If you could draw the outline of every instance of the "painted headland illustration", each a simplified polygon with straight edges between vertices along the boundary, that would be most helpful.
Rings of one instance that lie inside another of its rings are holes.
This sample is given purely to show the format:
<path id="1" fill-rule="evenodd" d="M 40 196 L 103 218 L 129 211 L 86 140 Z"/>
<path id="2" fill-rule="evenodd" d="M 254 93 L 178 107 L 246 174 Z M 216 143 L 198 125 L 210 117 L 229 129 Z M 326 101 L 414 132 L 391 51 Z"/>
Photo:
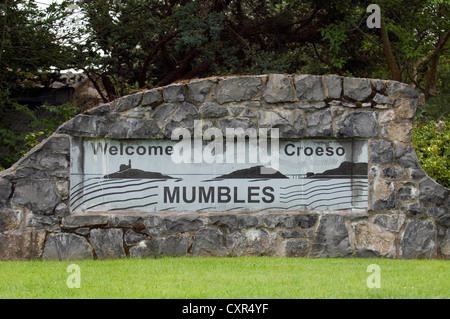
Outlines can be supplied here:
<path id="1" fill-rule="evenodd" d="M 363 209 L 367 207 L 367 142 L 363 140 L 352 140 L 348 141 L 322 140 L 279 141 L 279 164 L 276 169 L 265 163 L 253 163 L 248 161 L 248 153 L 245 161 L 236 161 L 232 163 L 197 163 L 193 161 L 185 163 L 174 163 L 171 156 L 176 141 L 161 141 L 153 140 L 125 141 L 102 139 L 74 139 L 72 143 L 70 206 L 72 212 L 97 211 L 163 211 L 167 210 L 196 211 L 282 210 L 334 210 Z"/>

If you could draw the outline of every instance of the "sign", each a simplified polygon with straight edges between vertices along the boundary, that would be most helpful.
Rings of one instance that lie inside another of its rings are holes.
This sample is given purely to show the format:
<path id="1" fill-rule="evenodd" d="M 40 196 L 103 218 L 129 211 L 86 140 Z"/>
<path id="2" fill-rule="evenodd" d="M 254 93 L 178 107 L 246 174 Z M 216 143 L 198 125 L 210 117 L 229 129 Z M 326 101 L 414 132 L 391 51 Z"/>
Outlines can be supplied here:
<path id="1" fill-rule="evenodd" d="M 252 141 L 246 140 L 242 147 L 232 144 L 225 145 L 221 161 L 208 162 L 195 160 L 194 155 L 200 146 L 204 152 L 208 145 L 203 141 L 191 141 L 192 153 L 184 149 L 192 160 L 173 161 L 178 141 L 166 140 L 127 140 L 71 138 L 70 205 L 72 212 L 96 211 L 162 211 L 166 210 L 189 211 L 287 210 L 330 210 L 363 209 L 367 208 L 367 140 L 280 140 L 278 144 L 277 165 L 270 165 L 269 161 L 254 160 L 254 153 L 257 148 L 252 148 Z M 270 156 L 276 155 L 271 151 Z"/>

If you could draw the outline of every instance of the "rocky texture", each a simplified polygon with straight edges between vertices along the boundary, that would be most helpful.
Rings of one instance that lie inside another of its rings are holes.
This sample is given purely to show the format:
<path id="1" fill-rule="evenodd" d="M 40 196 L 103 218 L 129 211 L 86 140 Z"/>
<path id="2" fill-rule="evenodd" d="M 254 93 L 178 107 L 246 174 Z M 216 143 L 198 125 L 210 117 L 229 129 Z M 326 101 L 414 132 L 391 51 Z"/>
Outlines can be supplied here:
<path id="1" fill-rule="evenodd" d="M 353 229 L 355 238 L 356 254 L 361 257 L 395 257 L 395 235 L 388 231 L 383 230 L 379 227 L 371 223 L 366 222 L 362 222 L 353 224 Z"/>
<path id="2" fill-rule="evenodd" d="M 123 246 L 123 229 L 111 228 L 109 229 L 92 229 L 90 233 L 91 238 L 95 251 L 95 252 L 99 259 L 121 258 L 126 256 Z"/>
<path id="3" fill-rule="evenodd" d="M 93 258 L 92 248 L 84 237 L 77 235 L 69 233 L 59 233 L 57 234 L 50 234 L 47 239 L 44 249 L 42 258 L 45 260 L 68 260 L 91 259 Z"/>
<path id="4" fill-rule="evenodd" d="M 296 89 L 297 96 L 299 100 L 316 101 L 320 101 L 325 99 L 325 91 L 322 83 L 322 79 L 320 76 L 310 75 L 297 75 L 293 77 Z"/>
<path id="5" fill-rule="evenodd" d="M 261 89 L 262 82 L 261 78 L 257 77 L 230 77 L 220 81 L 216 88 L 215 94 L 215 98 L 220 105 L 226 102 L 235 102 L 252 99 L 259 91 L 260 87 Z"/>
<path id="6" fill-rule="evenodd" d="M 345 77 L 343 83 L 343 90 L 344 96 L 357 101 L 364 101 L 372 92 L 371 84 L 369 79 L 350 78 Z"/>
<path id="7" fill-rule="evenodd" d="M 37 230 L 35 231 L 13 232 L 8 232 L 0 233 L 0 260 L 35 260 L 41 258 L 46 235 L 46 230 Z"/>
<path id="8" fill-rule="evenodd" d="M 418 93 L 408 85 L 393 81 L 341 77 L 336 75 L 273 75 L 218 77 L 188 81 L 136 93 L 99 106 L 75 117 L 59 127 L 57 132 L 35 147 L 10 168 L 0 173 L 0 260 L 104 258 L 175 256 L 223 256 L 262 255 L 316 257 L 338 257 L 437 258 L 450 259 L 450 191 L 435 182 L 421 168 L 411 140 L 412 118 L 417 107 Z M 76 214 L 70 213 L 70 142 L 83 138 L 170 139 L 175 128 L 186 128 L 192 132 L 195 120 L 202 120 L 204 129 L 217 126 L 225 134 L 227 128 L 279 128 L 280 138 L 368 139 L 368 210 L 305 212 L 301 211 L 197 212 L 154 212 L 150 213 L 114 212 Z"/>
<path id="9" fill-rule="evenodd" d="M 352 112 L 343 115 L 336 123 L 337 135 L 339 137 L 363 137 L 368 138 L 377 136 L 377 113 L 373 112 Z"/>
<path id="10" fill-rule="evenodd" d="M 265 101 L 269 103 L 288 102 L 293 102 L 295 99 L 295 95 L 293 85 L 291 84 L 291 80 L 289 76 L 278 74 L 273 74 L 269 76 L 268 81 L 262 95 Z"/>
<path id="11" fill-rule="evenodd" d="M 348 229 L 343 216 L 339 215 L 323 215 L 320 221 L 319 227 L 313 241 L 311 251 L 311 257 L 347 257 L 351 255 L 352 251 L 350 243 Z"/>
<path id="12" fill-rule="evenodd" d="M 400 256 L 406 259 L 429 258 L 436 258 L 436 244 L 435 240 L 436 236 L 436 228 L 431 221 L 412 220 L 408 222 L 402 238 L 400 249 Z"/>
<path id="13" fill-rule="evenodd" d="M 394 159 L 394 155 L 393 146 L 392 142 L 384 140 L 375 140 L 370 143 L 369 147 L 370 151 L 370 162 L 374 164 L 388 164 L 392 163 Z"/>
<path id="14" fill-rule="evenodd" d="M 11 199 L 12 204 L 24 207 L 38 214 L 52 214 L 56 206 L 58 205 L 60 198 L 56 191 L 55 186 L 50 180 L 33 180 L 29 181 L 21 180 L 16 185 L 14 193 Z"/>

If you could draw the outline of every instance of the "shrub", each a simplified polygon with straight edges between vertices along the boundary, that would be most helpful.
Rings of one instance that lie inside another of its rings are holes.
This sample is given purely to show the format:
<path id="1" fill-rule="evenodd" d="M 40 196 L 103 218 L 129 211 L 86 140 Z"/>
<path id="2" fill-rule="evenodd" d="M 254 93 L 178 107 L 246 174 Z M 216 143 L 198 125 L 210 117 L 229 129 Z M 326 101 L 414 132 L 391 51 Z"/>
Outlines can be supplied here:
<path id="1" fill-rule="evenodd" d="M 423 168 L 429 176 L 445 187 L 450 188 L 450 115 L 438 121 L 429 121 L 428 123 L 416 122 L 413 129 L 412 139 L 415 146 L 417 156 Z"/>
<path id="2" fill-rule="evenodd" d="M 38 144 L 44 139 L 49 136 L 63 123 L 77 114 L 78 108 L 69 103 L 56 106 L 43 105 L 35 110 L 31 110 L 27 105 L 21 105 L 16 103 L 14 106 L 16 111 L 31 118 L 30 128 L 31 132 L 20 134 L 16 133 L 8 127 L 0 127 L 0 146 L 2 149 L 0 156 L 0 171 L 9 167 L 27 153 L 30 149 Z M 47 116 L 39 116 L 43 112 L 47 112 Z"/>

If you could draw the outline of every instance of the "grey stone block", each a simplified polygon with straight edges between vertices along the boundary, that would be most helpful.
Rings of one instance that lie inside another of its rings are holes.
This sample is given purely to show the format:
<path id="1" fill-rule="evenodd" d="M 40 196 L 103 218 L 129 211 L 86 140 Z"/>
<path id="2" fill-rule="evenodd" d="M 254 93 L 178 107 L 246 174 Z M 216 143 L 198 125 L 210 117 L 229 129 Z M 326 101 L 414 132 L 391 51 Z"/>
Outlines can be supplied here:
<path id="1" fill-rule="evenodd" d="M 2 178 L 0 178 L 0 209 L 6 206 L 6 203 L 8 199 L 12 192 L 12 184 L 9 180 Z"/>
<path id="2" fill-rule="evenodd" d="M 230 110 L 231 115 L 236 117 L 240 115 L 244 109 L 244 107 L 239 107 L 240 106 L 236 107 L 229 107 L 229 112 Z"/>
<path id="3" fill-rule="evenodd" d="M 69 162 L 66 156 L 66 155 L 55 154 L 55 155 L 51 154 L 47 154 L 47 155 L 41 157 L 39 164 L 43 167 L 50 171 L 52 171 L 62 169 L 67 169 L 69 166 Z"/>
<path id="4" fill-rule="evenodd" d="M 8 170 L 5 175 L 4 173 L 3 176 L 4 178 L 12 181 L 26 178 L 29 179 L 37 179 L 35 180 L 44 179 L 49 179 L 50 175 L 48 171 L 43 169 L 40 169 L 32 167 L 26 167 L 20 166 L 16 168 L 18 169 L 12 170 Z"/>
<path id="5" fill-rule="evenodd" d="M 387 96 L 377 93 L 376 94 L 373 99 L 373 101 L 379 104 L 386 104 L 391 105 L 395 102 Z"/>
<path id="6" fill-rule="evenodd" d="M 55 215 L 40 215 L 30 214 L 28 217 L 27 223 L 27 227 L 33 227 L 37 229 L 42 228 L 45 226 L 49 226 L 54 225 L 60 221 L 59 217 Z"/>
<path id="7" fill-rule="evenodd" d="M 285 256 L 288 257 L 302 257 L 306 256 L 307 250 L 309 246 L 309 240 L 305 239 L 291 239 L 286 241 L 285 246 Z"/>
<path id="8" fill-rule="evenodd" d="M 327 91 L 327 98 L 338 99 L 341 97 L 342 89 L 342 80 L 340 76 L 334 75 L 326 75 L 328 76 L 323 76 L 323 77 Z"/>
<path id="9" fill-rule="evenodd" d="M 393 163 L 394 157 L 393 145 L 392 142 L 384 140 L 375 140 L 371 142 L 370 143 L 370 162 L 373 164 L 389 164 Z"/>
<path id="10" fill-rule="evenodd" d="M 428 215 L 434 218 L 438 224 L 439 224 L 446 227 L 450 227 L 450 211 L 449 207 L 445 206 L 431 206 L 428 211 Z"/>
<path id="11" fill-rule="evenodd" d="M 137 233 L 131 229 L 129 229 L 125 232 L 124 237 L 124 238 L 126 245 L 131 246 L 139 244 L 140 242 L 148 240 L 148 237 L 142 234 L 138 233 Z"/>
<path id="12" fill-rule="evenodd" d="M 114 101 L 115 107 L 115 112 L 121 112 L 126 111 L 135 107 L 139 106 L 143 95 L 141 92 L 131 95 L 129 95 L 119 98 Z"/>
<path id="13" fill-rule="evenodd" d="M 108 259 L 121 258 L 126 257 L 123 245 L 123 233 L 122 229 L 114 228 L 110 228 L 106 229 L 92 229 L 90 233 L 91 240 L 92 240 L 95 252 L 99 259 Z"/>
<path id="14" fill-rule="evenodd" d="M 159 122 L 165 122 L 173 113 L 177 107 L 175 104 L 171 103 L 163 103 L 155 108 L 155 110 L 151 113 L 151 117 Z"/>
<path id="15" fill-rule="evenodd" d="M 390 81 L 390 82 L 385 92 L 388 95 L 393 98 L 401 97 L 418 98 L 418 92 L 413 88 L 411 86 L 404 83 L 399 82 L 395 81 Z"/>
<path id="16" fill-rule="evenodd" d="M 294 215 L 294 221 L 295 225 L 301 228 L 306 229 L 310 228 L 315 227 L 316 224 L 318 220 L 318 217 L 319 215 L 315 213 L 311 213 L 313 214 L 306 214 L 298 215 Z"/>
<path id="17" fill-rule="evenodd" d="M 228 254 L 228 250 L 225 247 L 225 236 L 217 229 L 209 228 L 205 228 L 196 232 L 192 248 L 191 256 L 225 256 Z"/>
<path id="18" fill-rule="evenodd" d="M 159 89 L 153 89 L 151 90 L 150 90 L 143 92 L 142 102 L 141 105 L 144 106 L 151 106 L 156 105 L 162 102 L 162 95 Z"/>
<path id="19" fill-rule="evenodd" d="M 352 78 L 344 77 L 343 85 L 344 91 L 344 96 L 357 101 L 363 101 L 371 95 L 372 91 L 371 83 L 368 79 L 358 78 Z"/>
<path id="20" fill-rule="evenodd" d="M 310 257 L 346 257 L 352 254 L 349 237 L 349 233 L 343 216 L 330 214 L 322 216 L 318 229 L 313 240 Z"/>
<path id="21" fill-rule="evenodd" d="M 214 225 L 220 228 L 229 228 L 229 229 L 238 227 L 238 218 L 236 215 L 232 214 L 215 214 L 208 217 L 212 225 Z"/>
<path id="22" fill-rule="evenodd" d="M 286 238 L 302 238 L 306 237 L 306 233 L 297 229 L 288 229 L 286 230 L 282 230 L 278 231 L 278 233 L 281 237 Z"/>
<path id="23" fill-rule="evenodd" d="M 324 88 L 322 84 L 322 80 L 321 76 L 311 75 L 297 75 L 293 77 L 297 96 L 299 100 L 316 101 L 320 101 L 325 99 L 325 92 Z"/>
<path id="24" fill-rule="evenodd" d="M 148 240 L 140 242 L 139 245 L 130 248 L 129 253 L 131 258 L 147 258 L 158 257 L 162 254 L 160 254 L 160 250 L 161 240 L 159 239 L 151 239 L 153 240 Z"/>
<path id="25" fill-rule="evenodd" d="M 227 118 L 219 120 L 222 131 L 225 136 L 227 130 L 225 129 L 230 128 L 234 129 L 241 128 L 244 130 L 246 130 L 250 128 L 254 128 L 254 125 L 252 121 L 247 118 Z"/>
<path id="26" fill-rule="evenodd" d="M 384 169 L 383 170 L 383 175 L 385 178 L 392 179 L 398 179 L 404 177 L 406 174 L 404 170 L 402 168 L 394 166 L 392 166 Z M 379 162 L 378 164 L 380 164 Z"/>
<path id="27" fill-rule="evenodd" d="M 215 90 L 215 98 L 220 105 L 226 102 L 236 102 L 245 100 L 249 100 L 255 96 L 259 91 L 262 84 L 262 80 L 258 77 L 245 76 L 243 77 L 230 77 L 220 81 Z"/>
<path id="28" fill-rule="evenodd" d="M 409 203 L 411 204 L 406 204 L 401 207 L 401 210 L 407 214 L 407 215 L 418 218 L 424 217 L 427 209 L 423 206 L 418 203 Z"/>
<path id="29" fill-rule="evenodd" d="M 418 159 L 414 149 L 413 148 L 409 148 L 398 160 L 398 164 L 404 168 L 411 168 L 415 169 L 420 168 L 419 160 Z"/>
<path id="30" fill-rule="evenodd" d="M 108 137 L 113 138 L 138 138 L 136 139 L 145 138 L 155 138 L 160 130 L 158 126 L 155 121 L 151 119 L 147 120 L 132 119 L 128 118 L 124 118 L 119 120 L 110 126 L 109 129 Z"/>
<path id="31" fill-rule="evenodd" d="M 306 117 L 306 124 L 307 136 L 312 137 L 328 137 L 333 135 L 332 123 L 332 119 L 330 110 L 325 110 L 321 111 L 317 111 L 311 114 Z"/>
<path id="32" fill-rule="evenodd" d="M 223 117 L 229 115 L 228 109 L 217 104 L 213 102 L 206 102 L 208 103 L 203 103 L 200 107 L 199 112 L 201 117 L 204 118 L 214 118 Z"/>
<path id="33" fill-rule="evenodd" d="M 104 115 L 111 112 L 111 105 L 110 103 L 106 103 L 90 109 L 85 112 L 86 114 L 91 115 Z"/>
<path id="34" fill-rule="evenodd" d="M 267 214 L 263 217 L 263 221 L 265 225 L 269 228 L 277 228 L 275 227 L 289 228 L 293 227 L 293 222 L 291 216 L 286 214 Z"/>
<path id="35" fill-rule="evenodd" d="M 195 81 L 189 82 L 188 87 L 189 97 L 190 95 L 191 99 L 197 102 L 202 102 L 205 100 L 211 89 L 214 84 L 214 82 L 209 80 L 202 80 L 198 81 Z"/>
<path id="36" fill-rule="evenodd" d="M 259 224 L 259 220 L 256 216 L 249 214 L 240 214 L 242 215 L 238 215 L 238 224 L 240 228 L 248 228 L 257 226 Z"/>
<path id="37" fill-rule="evenodd" d="M 120 214 L 116 215 L 111 215 L 109 223 L 110 228 L 111 227 L 143 227 L 145 226 L 144 222 L 144 218 L 142 216 L 130 215 L 123 215 Z"/>
<path id="38" fill-rule="evenodd" d="M 89 244 L 85 238 L 78 235 L 67 233 L 60 233 L 56 234 L 50 234 L 47 239 L 45 245 L 42 258 L 44 260 L 70 260 L 93 259 L 93 255 L 92 248 Z"/>
<path id="39" fill-rule="evenodd" d="M 450 190 L 444 187 L 433 180 L 433 179 L 429 178 L 419 183 L 419 192 L 420 190 L 419 198 L 421 201 L 426 202 L 442 205 L 448 198 L 450 194 Z"/>
<path id="40" fill-rule="evenodd" d="M 164 133 L 166 137 L 171 138 L 172 133 L 174 129 L 179 128 L 185 128 L 190 130 L 191 134 L 193 133 L 194 120 L 199 120 L 199 114 L 197 109 L 194 105 L 187 102 L 183 102 L 166 125 L 164 129 Z"/>
<path id="41" fill-rule="evenodd" d="M 416 169 L 411 171 L 411 178 L 415 180 L 420 180 L 427 176 L 426 175 L 425 171 L 422 169 Z"/>
<path id="42" fill-rule="evenodd" d="M 264 110 L 258 110 L 258 124 L 259 128 L 277 128 L 279 131 L 279 138 L 296 138 L 303 136 L 303 117 L 301 112 L 297 110 L 283 110 L 279 112 L 268 111 Z"/>
<path id="43" fill-rule="evenodd" d="M 204 224 L 204 223 L 199 216 L 195 215 L 182 215 L 176 216 L 170 216 L 165 219 L 164 220 L 167 231 L 171 234 L 185 232 L 200 229 Z"/>
<path id="44" fill-rule="evenodd" d="M 165 102 L 181 102 L 185 100 L 185 98 L 186 88 L 184 84 L 172 84 L 174 85 L 165 86 L 163 89 L 163 97 Z"/>
<path id="45" fill-rule="evenodd" d="M 398 191 L 398 195 L 401 201 L 408 201 L 413 199 L 417 197 L 415 195 L 412 187 L 400 187 Z"/>
<path id="46" fill-rule="evenodd" d="M 187 255 L 189 240 L 188 236 L 169 236 L 163 239 L 160 246 L 160 254 L 164 256 L 185 256 Z"/>
<path id="47" fill-rule="evenodd" d="M 70 148 L 70 140 L 68 136 L 64 135 L 58 135 L 54 134 L 48 138 L 43 142 L 42 149 L 43 150 L 52 154 L 60 154 L 64 155 L 69 154 Z"/>
<path id="48" fill-rule="evenodd" d="M 102 137 L 106 136 L 110 122 L 109 119 L 102 116 L 92 116 L 88 115 L 80 114 L 71 119 L 63 124 L 57 129 L 56 133 L 69 135 L 73 136 L 90 137 Z"/>
<path id="49" fill-rule="evenodd" d="M 289 102 L 293 102 L 295 99 L 294 89 L 291 83 L 290 77 L 282 74 L 270 74 L 266 86 L 263 92 L 262 96 L 267 103 Z"/>
<path id="50" fill-rule="evenodd" d="M 28 208 L 35 214 L 51 214 L 54 212 L 54 208 L 59 204 L 60 198 L 55 189 L 54 183 L 49 180 L 21 180 L 17 182 L 14 193 L 11 199 L 11 202 L 16 205 Z"/>
<path id="51" fill-rule="evenodd" d="M 111 216 L 105 215 L 71 215 L 64 217 L 62 220 L 62 227 L 67 228 L 77 228 L 91 226 L 103 226 L 108 224 L 110 217 Z"/>
<path id="52" fill-rule="evenodd" d="M 377 214 L 374 220 L 374 224 L 379 226 L 386 230 L 395 231 L 395 232 L 399 231 L 403 224 L 405 220 L 405 216 L 402 214 Z"/>
<path id="53" fill-rule="evenodd" d="M 336 122 L 337 137 L 373 137 L 377 136 L 377 113 L 373 112 L 351 112 L 341 116 L 341 118 Z"/>
<path id="54" fill-rule="evenodd" d="M 400 254 L 401 258 L 409 259 L 428 258 L 436 258 L 436 245 L 435 241 L 436 235 L 436 228 L 431 221 L 421 220 L 409 220 L 402 237 L 400 245 Z"/>

